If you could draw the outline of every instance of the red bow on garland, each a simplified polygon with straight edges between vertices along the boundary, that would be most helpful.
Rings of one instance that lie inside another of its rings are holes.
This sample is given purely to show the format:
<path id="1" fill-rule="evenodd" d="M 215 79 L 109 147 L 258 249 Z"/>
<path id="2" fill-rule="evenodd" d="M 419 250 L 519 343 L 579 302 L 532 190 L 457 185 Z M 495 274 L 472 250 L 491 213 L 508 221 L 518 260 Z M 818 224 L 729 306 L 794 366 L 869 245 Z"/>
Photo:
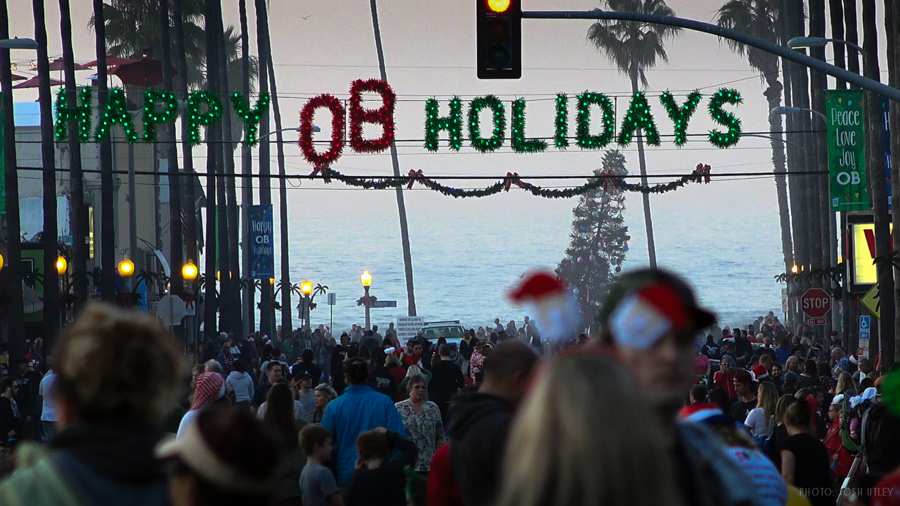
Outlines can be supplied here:
<path id="1" fill-rule="evenodd" d="M 693 180 L 698 183 L 701 182 L 707 184 L 711 182 L 711 169 L 710 165 L 706 164 L 698 164 L 692 174 L 694 176 Z"/>
<path id="2" fill-rule="evenodd" d="M 324 183 L 330 183 L 331 179 L 328 172 L 329 168 L 325 166 L 316 166 L 310 175 L 312 177 L 314 177 L 321 172 Z"/>
<path id="3" fill-rule="evenodd" d="M 517 172 L 507 172 L 507 173 L 504 179 L 504 191 L 509 191 L 512 184 L 514 184 L 519 187 L 522 187 L 521 181 L 519 176 Z"/>
<path id="4" fill-rule="evenodd" d="M 408 181 L 407 188 L 408 190 L 412 189 L 413 185 L 416 181 L 421 181 L 425 180 L 423 172 L 420 168 L 419 170 L 410 170 L 408 173 Z"/>

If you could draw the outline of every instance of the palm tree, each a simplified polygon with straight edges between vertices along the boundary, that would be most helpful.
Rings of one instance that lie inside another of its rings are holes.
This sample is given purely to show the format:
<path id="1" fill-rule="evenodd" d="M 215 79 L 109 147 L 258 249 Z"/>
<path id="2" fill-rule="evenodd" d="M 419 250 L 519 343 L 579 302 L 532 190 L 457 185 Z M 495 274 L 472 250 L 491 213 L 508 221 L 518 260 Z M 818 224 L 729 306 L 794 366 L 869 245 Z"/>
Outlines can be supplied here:
<path id="1" fill-rule="evenodd" d="M 776 43 L 776 6 L 769 0 L 730 0 L 717 11 L 717 22 L 719 26 L 749 34 Z M 778 175 L 775 181 L 781 229 L 782 246 L 785 272 L 789 272 L 794 263 L 793 247 L 791 233 L 791 219 L 788 201 L 786 180 L 783 175 L 786 171 L 786 164 L 782 130 L 782 120 L 780 115 L 769 115 L 772 156 L 775 171 Z M 728 45 L 741 56 L 746 56 L 751 67 L 761 72 L 761 77 L 766 83 L 764 94 L 767 100 L 769 111 L 781 105 L 781 95 L 783 87 L 779 79 L 779 67 L 778 58 L 773 54 L 741 44 L 731 39 L 727 39 Z"/>
<path id="2" fill-rule="evenodd" d="M 658 59 L 668 61 L 667 53 L 664 46 L 665 42 L 675 36 L 680 28 L 669 26 L 621 21 L 601 20 L 596 22 L 589 28 L 587 37 L 596 47 L 604 52 L 630 80 L 633 92 L 638 92 L 639 84 L 645 87 L 648 83 L 644 71 L 656 65 Z M 609 7 L 612 11 L 635 12 L 658 16 L 674 16 L 674 11 L 666 4 L 665 0 L 606 0 Z M 643 193 L 643 206 L 647 236 L 650 267 L 655 268 L 657 264 L 649 195 Z M 647 185 L 646 165 L 642 135 L 640 131 L 637 136 L 640 171 L 642 184 Z"/>
<path id="3" fill-rule="evenodd" d="M 265 45 L 266 58 L 262 59 L 261 63 L 267 67 L 271 91 L 275 125 L 276 147 L 279 177 L 280 251 L 281 281 L 290 285 L 288 212 L 285 163 L 281 117 L 272 54 L 267 11 L 265 5 L 258 14 L 261 18 L 263 30 L 261 43 Z M 288 337 L 291 333 L 292 324 L 291 305 L 291 290 L 283 290 L 281 306 L 282 335 Z"/>
<path id="4" fill-rule="evenodd" d="M 6 218 L 6 230 L 5 245 L 6 265 L 0 275 L 5 278 L 5 287 L 2 291 L 6 299 L 8 324 L 9 348 L 9 356 L 12 375 L 18 375 L 18 365 L 24 361 L 24 342 L 25 338 L 21 262 L 21 241 L 17 170 L 4 170 L 6 200 L 5 204 Z M 13 111 L 13 102 L 11 90 L 12 80 L 9 49 L 0 49 L 0 85 L 4 91 L 0 95 L 0 110 L 4 111 L 0 118 L 4 146 L 3 154 L 6 167 L 17 167 L 17 160 L 15 146 L 15 128 L 13 115 L 5 111 Z M 0 0 L 0 39 L 9 38 L 9 18 L 6 0 Z"/>
<path id="5" fill-rule="evenodd" d="M 848 43 L 853 44 L 847 46 L 847 67 L 849 71 L 858 74 L 860 70 L 859 61 L 860 56 L 858 52 L 852 45 L 857 45 L 858 41 L 857 0 L 843 0 L 843 12 L 845 23 L 845 39 Z"/>
<path id="6" fill-rule="evenodd" d="M 242 168 L 241 229 L 241 240 L 246 241 L 249 236 L 249 208 L 253 203 L 252 178 L 252 164 L 251 149 L 248 144 L 242 142 L 241 147 Z M 251 83 L 250 77 L 249 37 L 246 4 L 246 0 L 239 0 L 241 63 L 241 88 L 244 96 L 249 97 Z M 244 290 L 243 299 L 245 313 L 243 319 L 243 334 L 247 335 L 255 329 L 255 291 L 250 283 L 243 283 Z M 250 251 L 249 244 L 242 242 L 242 257 L 241 261 L 243 274 L 249 277 L 250 269 Z"/>
<path id="7" fill-rule="evenodd" d="M 276 339 L 273 307 L 274 293 L 272 284 L 262 282 L 260 298 L 260 330 L 271 337 Z M 270 155 L 269 142 L 260 142 L 259 147 L 259 197 L 261 205 L 271 205 Z M 265 36 L 268 27 L 263 22 L 265 17 L 260 14 L 266 11 L 265 0 L 255 0 L 255 7 L 257 26 L 258 59 L 262 62 L 269 62 L 269 55 L 265 41 Z M 261 65 L 259 69 L 259 89 L 261 94 L 269 92 L 269 82 L 267 65 Z M 261 119 L 258 132 L 260 138 L 265 138 L 269 133 L 269 114 L 264 114 Z"/>
<path id="8" fill-rule="evenodd" d="M 115 299 L 115 251 L 114 204 L 111 143 L 108 139 L 102 139 L 100 143 L 101 193 L 101 292 L 104 300 L 111 301 Z M 107 99 L 107 74 L 106 57 L 107 53 L 104 16 L 104 5 L 102 0 L 93 0 L 94 19 L 100 21 L 95 26 L 97 74 L 98 110 L 103 110 Z"/>
<path id="9" fill-rule="evenodd" d="M 844 18 L 842 0 L 829 0 L 830 25 L 831 29 L 831 38 L 841 41 L 845 40 L 844 27 Z M 842 43 L 836 43 L 832 45 L 834 52 L 834 63 L 838 68 L 846 69 L 845 45 Z M 837 89 L 846 89 L 846 82 L 840 79 L 836 80 Z"/>
<path id="10" fill-rule="evenodd" d="M 217 242 L 216 231 L 217 209 L 217 180 L 216 173 L 220 151 L 216 149 L 207 149 L 207 177 L 205 263 L 205 274 L 208 280 L 214 280 L 217 267 L 217 257 L 219 246 Z M 206 67 L 208 80 L 210 94 L 221 96 L 218 84 L 219 80 L 214 78 L 218 72 L 218 61 L 216 57 L 217 46 L 215 33 L 216 5 L 220 0 L 206 0 L 205 20 L 206 32 Z M 204 303 L 204 337 L 207 341 L 216 335 L 216 318 L 218 299 L 213 281 L 206 284 Z M 211 124 L 206 131 L 208 145 L 213 145 L 221 138 L 218 134 L 219 126 L 215 124 Z M 226 231 L 222 227 L 221 231 L 224 236 Z"/>
<path id="11" fill-rule="evenodd" d="M 87 215 L 84 204 L 83 179 L 80 143 L 76 135 L 76 124 L 70 121 L 68 131 L 69 171 L 71 198 L 70 218 L 72 235 L 72 258 L 70 264 L 73 274 L 74 301 L 77 309 L 87 298 L 87 273 L 86 269 L 87 251 L 84 239 L 86 235 L 86 221 Z M 59 0 L 60 14 L 60 26 L 65 74 L 66 98 L 69 104 L 74 104 L 76 100 L 76 88 L 71 28 L 71 20 L 69 0 Z"/>
<path id="12" fill-rule="evenodd" d="M 44 6 L 44 0 L 33 0 L 33 7 L 35 30 L 35 39 L 37 43 L 37 62 L 39 81 L 41 149 L 43 169 L 43 227 L 42 238 L 44 254 L 43 269 L 44 273 L 43 298 L 44 336 L 48 346 L 55 337 L 59 327 L 60 319 L 58 309 L 59 294 L 58 275 L 55 267 L 58 250 L 56 183 L 53 131 L 53 120 L 51 110 L 52 99 L 50 89 L 50 79 Z"/>
<path id="13" fill-rule="evenodd" d="M 183 172 L 190 175 L 185 186 L 182 219 L 184 224 L 185 248 L 186 259 L 195 262 L 199 262 L 198 249 L 198 221 L 197 217 L 194 170 L 191 143 L 190 145 L 188 122 L 180 121 L 180 134 L 182 146 L 182 158 Z M 184 0 L 174 0 L 173 8 L 174 28 L 174 53 L 177 57 L 177 95 L 180 103 L 186 103 L 188 96 L 189 81 L 184 77 L 188 75 L 187 54 L 185 47 L 185 17 L 183 11 Z"/>
<path id="14" fill-rule="evenodd" d="M 182 242 L 181 183 L 178 168 L 177 146 L 175 142 L 175 125 L 165 125 L 163 131 L 163 138 L 166 142 L 165 149 L 168 162 L 170 192 L 170 217 L 169 221 L 170 233 L 170 263 L 172 267 L 172 292 L 181 293 L 183 287 L 181 276 L 177 274 L 183 262 Z M 171 57 L 170 28 L 169 0 L 159 0 L 159 30 L 161 37 L 161 53 L 163 86 L 168 90 L 172 90 L 174 86 Z"/>
<path id="15" fill-rule="evenodd" d="M 897 33 L 900 26 L 900 7 L 890 0 L 885 0 L 886 12 L 886 31 L 888 35 L 888 43 L 892 50 L 888 52 L 889 84 L 894 88 L 900 87 L 900 34 Z M 896 161 L 892 166 L 892 201 L 893 223 L 900 223 L 900 165 Z M 892 101 L 890 112 L 891 132 L 900 132 L 900 105 Z M 891 152 L 900 154 L 900 135 L 891 135 Z M 900 245 L 900 227 L 895 227 L 893 231 L 893 245 Z M 894 270 L 895 287 L 900 285 L 900 271 Z M 900 322 L 895 320 L 895 338 L 900 335 Z M 895 344 L 895 363 L 897 351 L 900 347 Z M 896 305 L 900 300 L 895 299 Z"/>

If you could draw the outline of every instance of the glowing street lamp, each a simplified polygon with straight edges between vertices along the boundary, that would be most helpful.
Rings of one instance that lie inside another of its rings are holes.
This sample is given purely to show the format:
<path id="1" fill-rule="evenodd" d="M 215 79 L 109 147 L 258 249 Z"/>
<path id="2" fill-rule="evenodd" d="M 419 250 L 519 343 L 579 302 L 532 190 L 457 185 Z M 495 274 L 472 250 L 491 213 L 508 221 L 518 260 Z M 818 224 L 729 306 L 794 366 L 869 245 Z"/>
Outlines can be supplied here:
<path id="1" fill-rule="evenodd" d="M 0 271 L 2 271 L 4 267 L 5 263 L 5 259 L 3 255 L 1 253 L 0 255 Z"/>
<path id="2" fill-rule="evenodd" d="M 134 262 L 130 259 L 126 257 L 119 261 L 116 266 L 117 272 L 121 278 L 131 278 L 135 271 L 135 266 Z"/>
<path id="3" fill-rule="evenodd" d="M 313 281 L 309 280 L 303 280 L 300 285 L 300 292 L 303 296 L 307 297 L 311 296 L 314 290 L 314 285 Z"/>
<path id="4" fill-rule="evenodd" d="M 67 260 L 64 256 L 60 255 L 55 262 L 55 266 L 58 273 L 61 276 L 65 274 L 67 270 L 68 264 Z"/>
<path id="5" fill-rule="evenodd" d="M 367 288 L 371 287 L 373 279 L 372 275 L 368 272 L 370 271 L 364 270 L 360 277 L 360 281 L 363 287 Z"/>
<path id="6" fill-rule="evenodd" d="M 364 289 L 364 295 L 362 300 L 365 310 L 365 329 L 370 331 L 370 318 L 371 298 L 369 294 L 369 291 L 373 281 L 373 277 L 369 271 L 364 270 L 360 277 L 360 281 Z"/>
<path id="7" fill-rule="evenodd" d="M 189 260 L 184 263 L 181 269 L 181 275 L 183 280 L 191 282 L 196 280 L 199 274 L 199 268 L 193 261 Z"/>

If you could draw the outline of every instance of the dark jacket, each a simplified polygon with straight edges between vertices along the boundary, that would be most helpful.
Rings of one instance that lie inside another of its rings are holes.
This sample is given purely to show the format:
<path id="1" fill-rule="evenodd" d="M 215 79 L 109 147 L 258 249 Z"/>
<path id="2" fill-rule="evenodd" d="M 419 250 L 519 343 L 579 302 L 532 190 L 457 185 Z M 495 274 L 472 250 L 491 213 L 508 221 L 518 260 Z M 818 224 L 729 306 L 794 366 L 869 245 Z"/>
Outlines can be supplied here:
<path id="1" fill-rule="evenodd" d="M 100 425 L 70 427 L 61 432 L 52 440 L 49 454 L 22 466 L 0 485 L 0 504 L 40 506 L 47 505 L 87 506 L 121 504 L 132 506 L 167 506 L 169 502 L 168 488 L 162 462 L 154 457 L 154 449 L 161 436 L 159 432 L 145 427 Z"/>
<path id="2" fill-rule="evenodd" d="M 454 477 L 459 485 L 464 504 L 468 506 L 480 506 L 494 504 L 502 476 L 501 469 L 508 435 L 514 412 L 512 403 L 502 398 L 484 393 L 471 393 L 458 396 L 450 408 L 448 430 L 451 442 L 451 458 Z"/>
<path id="3" fill-rule="evenodd" d="M 441 411 L 442 417 L 446 420 L 448 412 L 448 403 L 465 385 L 465 381 L 460 368 L 457 364 L 451 361 L 442 360 L 433 368 L 431 380 L 428 385 L 429 393 L 429 399 L 435 402 L 439 407 Z"/>
<path id="4" fill-rule="evenodd" d="M 417 449 L 416 445 L 395 432 L 388 431 L 387 435 L 391 451 L 394 455 L 385 460 L 378 469 L 357 469 L 354 473 L 348 494 L 347 506 L 403 506 L 407 505 L 405 490 L 406 482 L 404 468 L 414 466 L 417 456 Z"/>

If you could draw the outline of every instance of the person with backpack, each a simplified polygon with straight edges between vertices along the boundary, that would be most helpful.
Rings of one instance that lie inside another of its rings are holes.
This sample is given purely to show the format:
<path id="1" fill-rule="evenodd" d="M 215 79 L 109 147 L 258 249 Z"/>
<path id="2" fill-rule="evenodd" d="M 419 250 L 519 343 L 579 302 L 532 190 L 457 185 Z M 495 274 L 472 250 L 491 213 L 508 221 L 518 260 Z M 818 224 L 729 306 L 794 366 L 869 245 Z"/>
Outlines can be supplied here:
<path id="1" fill-rule="evenodd" d="M 781 474 L 787 484 L 793 485 L 802 490 L 813 506 L 834 506 L 835 500 L 829 458 L 825 447 L 812 433 L 813 410 L 806 399 L 800 399 L 788 407 L 783 418 L 788 435 L 781 452 Z"/>

